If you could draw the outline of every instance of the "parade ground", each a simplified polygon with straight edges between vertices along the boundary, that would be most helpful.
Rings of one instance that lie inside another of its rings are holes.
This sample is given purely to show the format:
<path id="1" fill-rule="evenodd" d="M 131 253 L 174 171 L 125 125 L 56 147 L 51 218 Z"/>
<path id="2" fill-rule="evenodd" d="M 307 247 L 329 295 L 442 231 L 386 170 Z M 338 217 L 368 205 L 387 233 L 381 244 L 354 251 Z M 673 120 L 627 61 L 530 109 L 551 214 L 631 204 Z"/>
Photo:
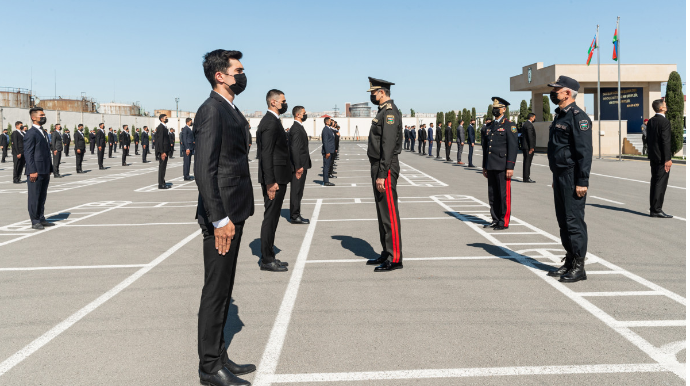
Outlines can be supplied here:
<path id="1" fill-rule="evenodd" d="M 674 219 L 649 218 L 649 162 L 594 158 L 585 212 L 590 237 L 586 281 L 566 285 L 545 274 L 559 265 L 564 253 L 559 241 L 547 155 L 535 155 L 531 177 L 536 183 L 523 183 L 520 154 L 513 179 L 510 229 L 498 232 L 481 227 L 490 219 L 486 184 L 480 168 L 471 168 L 405 151 L 400 155 L 401 175 L 398 181 L 404 269 L 378 274 L 365 261 L 378 256 L 381 249 L 365 142 L 341 142 L 335 187 L 322 187 L 320 142 L 311 141 L 313 168 L 308 171 L 302 213 L 310 225 L 289 224 L 289 192 L 275 241 L 278 259 L 290 264 L 286 274 L 258 270 L 263 202 L 257 176 L 257 161 L 251 162 L 256 214 L 247 220 L 241 242 L 233 299 L 225 331 L 232 361 L 257 364 L 257 372 L 242 377 L 257 385 L 684 385 L 686 377 L 686 165 L 673 164 L 663 209 Z M 140 156 L 131 155 L 125 168 L 118 157 L 105 160 L 107 170 L 98 171 L 95 155 L 87 154 L 83 174 L 75 174 L 75 158 L 63 156 L 62 179 L 51 178 L 45 216 L 57 226 L 32 231 L 28 217 L 26 184 L 12 185 L 12 162 L 0 165 L 0 385 L 198 385 L 197 315 L 203 278 L 202 239 L 194 218 L 198 193 L 195 182 L 182 180 L 182 158 L 169 161 L 166 178 L 173 188 L 157 190 L 157 162 L 142 164 Z M 474 163 L 481 167 L 481 149 L 476 147 Z"/>

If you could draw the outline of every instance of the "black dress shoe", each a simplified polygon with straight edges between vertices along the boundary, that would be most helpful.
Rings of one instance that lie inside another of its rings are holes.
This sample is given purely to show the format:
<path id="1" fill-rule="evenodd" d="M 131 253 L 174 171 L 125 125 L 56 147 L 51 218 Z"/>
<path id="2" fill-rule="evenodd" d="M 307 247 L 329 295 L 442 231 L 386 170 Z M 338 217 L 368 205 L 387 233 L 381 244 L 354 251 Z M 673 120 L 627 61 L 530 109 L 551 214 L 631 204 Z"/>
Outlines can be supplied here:
<path id="1" fill-rule="evenodd" d="M 288 271 L 288 268 L 281 265 L 275 261 L 272 262 L 268 264 L 261 263 L 260 266 L 260 270 L 266 271 L 277 272 L 284 272 Z"/>
<path id="2" fill-rule="evenodd" d="M 104 170 L 107 168 L 103 167 L 99 167 L 99 170 Z"/>
<path id="3" fill-rule="evenodd" d="M 332 174 L 334 175 L 338 173 L 334 171 Z"/>
<path id="4" fill-rule="evenodd" d="M 39 230 L 43 230 L 44 228 L 44 226 L 42 224 L 38 223 L 37 224 L 33 224 L 32 227 L 34 229 Z"/>
<path id="5" fill-rule="evenodd" d="M 169 189 L 169 186 L 165 185 L 161 186 L 159 184 L 158 189 Z"/>
<path id="6" fill-rule="evenodd" d="M 330 182 L 326 182 L 325 184 L 324 182 L 324 186 L 334 186 L 336 185 Z"/>
<path id="7" fill-rule="evenodd" d="M 39 223 L 45 227 L 50 227 L 55 226 L 55 224 L 47 221 L 45 220 L 44 220 Z"/>
<path id="8" fill-rule="evenodd" d="M 500 226 L 498 225 L 493 228 L 493 229 L 497 231 L 499 231 L 509 229 L 509 226 Z"/>
<path id="9" fill-rule="evenodd" d="M 380 265 L 387 261 L 387 255 L 383 255 L 378 258 L 374 259 L 368 259 L 366 265 Z"/>
<path id="10" fill-rule="evenodd" d="M 277 259 L 275 259 L 276 263 L 281 266 L 286 267 L 290 266 L 288 262 L 283 262 Z"/>
<path id="11" fill-rule="evenodd" d="M 55 177 L 53 178 L 62 178 L 62 175 L 58 174 L 53 176 Z"/>
<path id="12" fill-rule="evenodd" d="M 658 211 L 660 212 L 650 212 L 650 217 L 663 218 L 671 218 L 674 216 L 666 214 L 662 211 Z"/>
<path id="13" fill-rule="evenodd" d="M 329 178 L 331 179 L 336 178 L 338 178 L 332 174 L 329 174 Z"/>
<path id="14" fill-rule="evenodd" d="M 240 386 L 251 385 L 251 383 L 245 380 L 243 380 L 237 377 L 224 367 L 217 372 L 213 374 L 209 374 L 199 370 L 199 376 L 201 385 L 214 386 Z"/>
<path id="15" fill-rule="evenodd" d="M 536 183 L 536 181 L 529 179 L 525 180 L 523 180 L 523 182 L 528 183 Z"/>
<path id="16" fill-rule="evenodd" d="M 486 224 L 482 227 L 485 228 L 492 228 L 497 226 L 498 224 L 497 222 L 493 222 L 489 224 Z"/>
<path id="17" fill-rule="evenodd" d="M 474 165 L 468 165 L 467 167 L 473 168 L 477 167 Z"/>
<path id="18" fill-rule="evenodd" d="M 251 373 L 256 370 L 256 365 L 250 364 L 238 365 L 228 358 L 225 362 L 224 365 L 225 368 L 235 375 L 242 375 Z"/>
<path id="19" fill-rule="evenodd" d="M 293 224 L 308 224 L 310 223 L 308 219 L 305 219 L 300 216 L 296 217 L 298 218 L 291 219 L 290 223 L 291 222 Z"/>
<path id="20" fill-rule="evenodd" d="M 379 266 L 375 268 L 374 272 L 385 272 L 392 271 L 398 269 L 402 269 L 404 264 L 400 263 L 393 263 L 387 260 L 386 260 Z"/>

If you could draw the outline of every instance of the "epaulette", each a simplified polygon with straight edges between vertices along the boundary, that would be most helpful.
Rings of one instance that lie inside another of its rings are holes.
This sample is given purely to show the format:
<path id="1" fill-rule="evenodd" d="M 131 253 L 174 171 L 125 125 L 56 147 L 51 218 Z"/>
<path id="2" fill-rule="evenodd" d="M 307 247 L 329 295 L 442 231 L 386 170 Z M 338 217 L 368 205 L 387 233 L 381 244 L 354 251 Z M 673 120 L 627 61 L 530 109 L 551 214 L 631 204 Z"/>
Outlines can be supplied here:
<path id="1" fill-rule="evenodd" d="M 574 109 L 573 112 L 574 115 L 576 115 L 580 113 L 580 110 L 576 109 Z"/>
<path id="2" fill-rule="evenodd" d="M 393 109 L 392 105 L 391 103 L 387 103 L 385 104 L 384 105 L 384 109 L 390 110 Z"/>

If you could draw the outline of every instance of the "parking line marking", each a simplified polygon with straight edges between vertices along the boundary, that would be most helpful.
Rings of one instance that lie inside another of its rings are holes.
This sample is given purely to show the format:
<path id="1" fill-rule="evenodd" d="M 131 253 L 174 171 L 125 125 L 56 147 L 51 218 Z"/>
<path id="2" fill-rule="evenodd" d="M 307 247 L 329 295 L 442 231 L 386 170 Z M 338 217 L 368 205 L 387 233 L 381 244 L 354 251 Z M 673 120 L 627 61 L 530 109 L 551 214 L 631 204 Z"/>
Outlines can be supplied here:
<path id="1" fill-rule="evenodd" d="M 34 353 L 83 318 L 126 288 L 134 282 L 166 259 L 201 233 L 201 231 L 197 230 L 179 242 L 155 259 L 138 270 L 133 274 L 99 297 L 67 318 L 11 356 L 0 364 L 0 376 L 1 376 Z"/>
<path id="2" fill-rule="evenodd" d="M 511 256 L 495 256 L 492 255 L 488 256 L 481 256 L 459 257 L 426 257 L 410 258 L 408 257 L 404 258 L 404 261 L 435 261 L 458 260 L 479 260 L 498 259 L 502 259 L 511 258 Z M 329 260 L 328 259 L 324 260 L 307 260 L 306 263 L 353 263 L 355 262 L 362 263 L 366 262 L 366 259 L 333 259 Z"/>
<path id="3" fill-rule="evenodd" d="M 101 269 L 124 268 L 140 268 L 146 266 L 146 264 L 130 264 L 128 265 L 103 265 L 81 266 L 73 266 L 33 267 L 4 268 L 0 268 L 0 271 L 27 271 L 50 270 L 63 270 L 86 269 Z"/>
<path id="4" fill-rule="evenodd" d="M 650 184 L 650 181 L 646 181 L 640 180 L 621 177 L 614 176 L 596 173 L 590 172 L 591 175 L 601 176 L 604 177 L 617 179 L 630 181 L 648 184 Z M 669 185 L 666 185 L 670 188 L 673 188 L 685 190 L 687 189 L 685 187 L 681 187 Z"/>
<path id="5" fill-rule="evenodd" d="M 277 315 L 253 382 L 254 386 L 266 386 L 271 384 L 272 377 L 275 373 L 287 333 L 303 274 L 309 252 L 320 212 L 322 202 L 319 198 L 316 203 L 315 207 L 310 219 L 310 223 L 307 230 L 297 258 L 279 310 Z"/>
<path id="6" fill-rule="evenodd" d="M 621 205 L 625 205 L 624 203 L 608 199 L 603 198 L 596 196 L 591 195 L 588 197 L 596 199 L 613 203 Z"/>
<path id="7" fill-rule="evenodd" d="M 641 321 L 616 321 L 616 324 L 621 327 L 670 327 L 677 326 L 682 327 L 686 326 L 686 320 L 643 320 Z"/>
<path id="8" fill-rule="evenodd" d="M 577 292 L 578 296 L 591 297 L 606 297 L 629 296 L 659 296 L 664 294 L 657 291 L 611 291 L 609 292 Z"/>
<path id="9" fill-rule="evenodd" d="M 146 226 L 169 225 L 198 225 L 198 222 L 174 222 L 172 223 L 132 223 L 128 224 L 124 223 L 120 224 L 85 224 L 67 225 L 63 225 L 66 227 L 118 227 L 141 226 Z"/>

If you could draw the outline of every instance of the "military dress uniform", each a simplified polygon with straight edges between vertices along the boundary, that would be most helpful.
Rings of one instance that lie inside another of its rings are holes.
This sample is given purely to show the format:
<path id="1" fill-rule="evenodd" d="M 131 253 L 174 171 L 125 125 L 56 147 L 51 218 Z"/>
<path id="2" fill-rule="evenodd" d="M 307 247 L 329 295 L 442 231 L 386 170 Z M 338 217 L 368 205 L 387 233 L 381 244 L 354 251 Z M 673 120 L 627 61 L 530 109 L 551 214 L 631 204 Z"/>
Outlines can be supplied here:
<path id="1" fill-rule="evenodd" d="M 549 139 L 547 153 L 550 169 L 553 174 L 553 189 L 555 210 L 560 232 L 561 242 L 566 252 L 565 263 L 559 270 L 550 272 L 548 276 L 561 276 L 561 281 L 570 282 L 587 279 L 584 270 L 584 262 L 587 251 L 588 237 L 584 215 L 586 200 L 586 195 L 578 197 L 576 193 L 576 186 L 588 187 L 588 181 L 591 168 L 592 156 L 592 123 L 585 111 L 573 102 L 563 108 L 556 108 L 554 120 L 549 128 Z M 566 87 L 575 91 L 579 91 L 579 83 L 571 78 L 560 76 L 556 83 L 549 84 L 550 87 Z M 570 277 L 569 273 L 576 267 L 578 270 L 576 277 Z"/>
<path id="2" fill-rule="evenodd" d="M 402 268 L 402 258 L 400 220 L 398 206 L 397 183 L 400 172 L 398 156 L 401 152 L 403 139 L 402 122 L 402 117 L 398 108 L 391 98 L 387 101 L 379 105 L 377 115 L 372 121 L 368 141 L 368 148 L 367 153 L 371 166 L 371 175 L 376 205 L 382 251 L 378 259 L 369 260 L 366 264 L 371 265 L 381 264 L 375 271 L 389 271 L 395 269 Z M 370 91 L 381 89 L 390 89 L 392 83 L 370 77 Z M 379 192 L 376 187 L 376 182 L 378 178 L 385 179 L 385 192 Z"/>
<path id="3" fill-rule="evenodd" d="M 511 180 L 506 177 L 506 170 L 514 170 L 518 150 L 517 131 L 516 124 L 505 117 L 500 117 L 491 123 L 483 133 L 482 146 L 484 155 L 482 163 L 488 179 L 488 192 L 492 222 L 490 226 L 497 230 L 503 230 L 509 227 L 511 212 Z M 510 104 L 501 98 L 493 97 L 494 107 L 506 107 Z"/>

